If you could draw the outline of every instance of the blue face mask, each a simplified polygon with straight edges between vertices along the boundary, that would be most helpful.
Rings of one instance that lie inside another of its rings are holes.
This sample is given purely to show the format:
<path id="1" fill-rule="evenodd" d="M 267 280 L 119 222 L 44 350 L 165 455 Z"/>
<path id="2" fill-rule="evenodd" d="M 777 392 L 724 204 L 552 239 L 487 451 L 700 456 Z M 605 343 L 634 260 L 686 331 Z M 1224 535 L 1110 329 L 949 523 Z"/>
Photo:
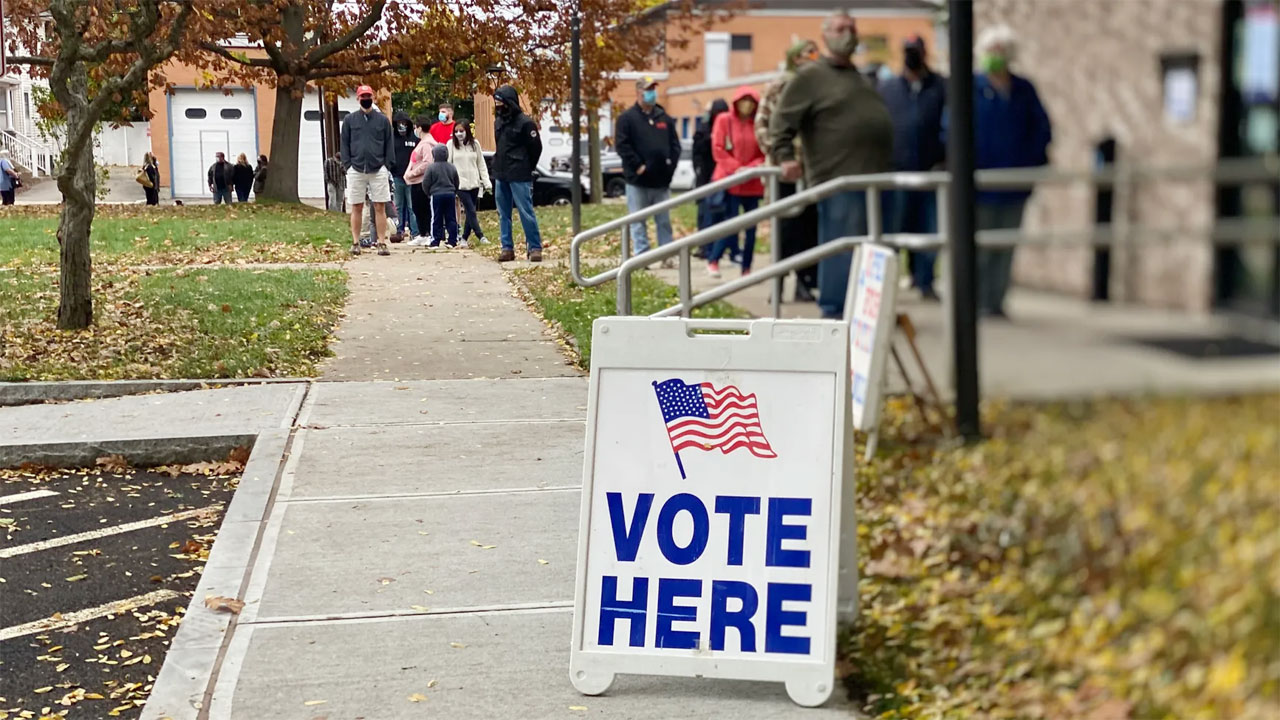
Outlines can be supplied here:
<path id="1" fill-rule="evenodd" d="M 448 116 L 446 112 L 440 112 L 438 115 L 438 120 L 442 123 L 448 122 Z"/>
<path id="2" fill-rule="evenodd" d="M 657 89 L 648 89 L 643 91 L 642 95 L 643 103 L 651 105 L 656 104 L 658 97 Z"/>

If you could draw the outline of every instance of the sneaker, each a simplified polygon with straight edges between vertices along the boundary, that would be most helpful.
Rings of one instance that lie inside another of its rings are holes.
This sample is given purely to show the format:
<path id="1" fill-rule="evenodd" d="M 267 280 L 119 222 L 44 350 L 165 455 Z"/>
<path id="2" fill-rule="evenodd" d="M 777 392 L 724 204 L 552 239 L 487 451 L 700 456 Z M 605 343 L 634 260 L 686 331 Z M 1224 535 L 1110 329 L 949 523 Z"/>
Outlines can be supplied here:
<path id="1" fill-rule="evenodd" d="M 794 302 L 803 303 L 807 303 L 816 302 L 816 298 L 810 288 L 800 282 L 797 282 L 794 293 Z"/>
<path id="2" fill-rule="evenodd" d="M 721 274 L 718 262 L 707 262 L 707 273 L 712 278 L 720 278 Z"/>
<path id="3" fill-rule="evenodd" d="M 391 235 L 389 239 L 391 243 L 396 244 L 404 242 L 404 235 L 398 231 Z"/>
<path id="4" fill-rule="evenodd" d="M 455 247 L 463 249 L 466 249 L 470 247 L 469 243 L 466 239 L 462 239 L 457 243 Z"/>
<path id="5" fill-rule="evenodd" d="M 378 250 L 377 254 L 380 256 L 387 256 L 391 255 L 388 245 L 386 243 L 382 243 L 378 245 Z"/>
<path id="6" fill-rule="evenodd" d="M 752 271 L 748 268 L 743 268 L 741 272 L 741 277 L 746 277 L 750 275 Z"/>
<path id="7" fill-rule="evenodd" d="M 353 256 L 360 256 L 362 251 L 359 244 L 353 244 L 350 249 L 350 254 Z"/>
<path id="8" fill-rule="evenodd" d="M 498 257 L 498 262 L 509 262 L 515 260 L 514 250 L 510 248 L 502 248 Z"/>
<path id="9" fill-rule="evenodd" d="M 485 245 L 491 244 L 491 241 L 486 238 L 487 237 L 481 236 L 477 239 L 479 239 L 479 243 Z"/>
<path id="10" fill-rule="evenodd" d="M 675 259 L 669 257 L 662 260 L 660 266 L 664 269 L 674 269 L 677 265 Z"/>
<path id="11" fill-rule="evenodd" d="M 441 243 L 437 240 L 431 240 L 428 245 L 427 244 L 428 249 L 435 250 L 441 248 Z"/>
<path id="12" fill-rule="evenodd" d="M 415 237 L 407 243 L 410 246 L 418 247 L 423 246 L 427 244 L 427 237 L 419 235 Z"/>
<path id="13" fill-rule="evenodd" d="M 539 263 L 543 261 L 542 252 L 540 249 L 534 249 L 529 251 L 528 255 L 528 259 L 530 262 Z"/>

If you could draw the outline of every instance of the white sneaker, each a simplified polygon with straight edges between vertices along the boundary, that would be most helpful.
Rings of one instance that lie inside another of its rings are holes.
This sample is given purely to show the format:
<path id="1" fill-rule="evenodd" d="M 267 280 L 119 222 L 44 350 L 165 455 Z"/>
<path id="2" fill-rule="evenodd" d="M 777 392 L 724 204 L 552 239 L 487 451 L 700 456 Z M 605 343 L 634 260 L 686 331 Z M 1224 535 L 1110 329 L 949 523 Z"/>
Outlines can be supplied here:
<path id="1" fill-rule="evenodd" d="M 420 247 L 426 244 L 427 240 L 424 236 L 419 235 L 414 237 L 407 244 L 410 246 Z"/>
<path id="2" fill-rule="evenodd" d="M 465 239 L 460 239 L 456 247 L 460 249 L 466 249 L 470 247 L 469 242 Z"/>

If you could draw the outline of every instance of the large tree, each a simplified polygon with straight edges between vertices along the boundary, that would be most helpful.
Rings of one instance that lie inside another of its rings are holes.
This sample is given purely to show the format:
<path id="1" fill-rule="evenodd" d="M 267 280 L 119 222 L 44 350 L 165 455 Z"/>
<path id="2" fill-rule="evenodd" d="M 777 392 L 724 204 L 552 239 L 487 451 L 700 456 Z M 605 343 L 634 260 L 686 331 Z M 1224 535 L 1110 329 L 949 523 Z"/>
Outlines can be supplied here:
<path id="1" fill-rule="evenodd" d="M 212 32 L 209 13 L 199 5 L 206 0 L 9 0 L 6 4 L 15 34 L 11 42 L 11 62 L 31 68 L 35 75 L 47 78 L 58 109 L 65 120 L 65 148 L 56 182 L 64 200 L 57 235 L 60 246 L 60 297 L 57 326 L 64 329 L 86 328 L 93 322 L 89 236 L 96 206 L 92 139 L 95 128 L 102 120 L 115 120 L 131 100 L 145 93 L 151 71 L 171 57 L 182 45 L 188 32 L 200 26 L 203 33 Z"/>

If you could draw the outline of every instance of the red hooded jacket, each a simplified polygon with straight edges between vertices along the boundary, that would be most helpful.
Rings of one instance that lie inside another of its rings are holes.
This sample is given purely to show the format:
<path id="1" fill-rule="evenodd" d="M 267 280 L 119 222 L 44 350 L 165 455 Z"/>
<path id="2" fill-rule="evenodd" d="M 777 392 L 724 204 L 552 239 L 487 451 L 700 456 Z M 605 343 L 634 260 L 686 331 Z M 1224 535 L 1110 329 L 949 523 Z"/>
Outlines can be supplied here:
<path id="1" fill-rule="evenodd" d="M 759 109 L 760 94 L 750 86 L 742 86 L 736 92 L 730 105 L 730 111 L 719 115 L 716 119 L 712 131 L 712 152 L 716 165 L 713 181 L 724 179 L 740 169 L 762 165 L 766 160 L 764 152 L 759 148 L 754 131 L 754 112 L 747 118 L 740 117 L 736 104 L 743 98 L 752 98 Z M 753 179 L 728 189 L 729 194 L 745 197 L 764 197 L 764 186 L 761 179 Z"/>

